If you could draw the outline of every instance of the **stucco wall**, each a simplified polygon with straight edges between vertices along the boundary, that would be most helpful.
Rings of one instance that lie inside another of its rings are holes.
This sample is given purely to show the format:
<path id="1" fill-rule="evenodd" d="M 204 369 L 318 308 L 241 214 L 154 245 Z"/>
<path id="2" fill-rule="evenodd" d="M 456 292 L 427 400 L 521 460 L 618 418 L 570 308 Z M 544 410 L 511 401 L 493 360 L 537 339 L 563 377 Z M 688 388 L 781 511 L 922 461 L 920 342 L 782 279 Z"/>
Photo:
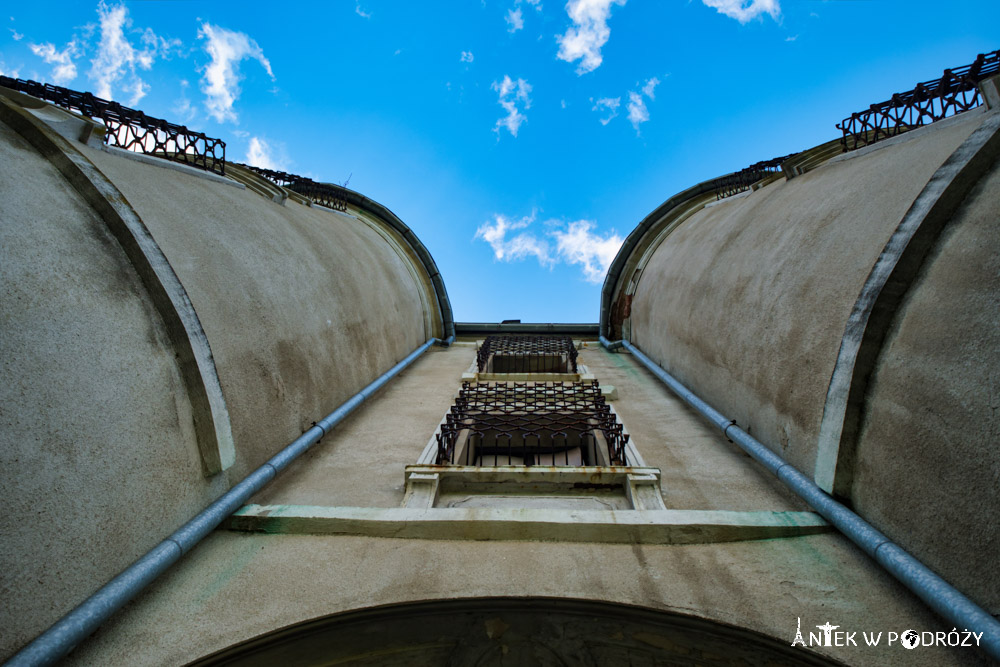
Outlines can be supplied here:
<path id="1" fill-rule="evenodd" d="M 240 478 L 275 452 L 427 340 L 419 289 L 399 254 L 374 230 L 354 217 L 288 202 L 283 207 L 252 193 L 153 166 L 142 165 L 101 151 L 84 148 L 86 154 L 118 187 L 146 223 L 186 289 L 210 341 L 233 424 L 234 437 L 239 454 L 233 472 Z"/>
<path id="2" fill-rule="evenodd" d="M 1000 168 L 996 163 L 991 173 L 978 184 L 946 230 L 896 318 L 870 386 L 867 412 L 859 441 L 853 495 L 857 508 L 906 548 L 922 555 L 928 565 L 995 614 L 1000 610 L 1000 526 L 1000 451 L 996 446 L 1000 430 Z"/>
<path id="3" fill-rule="evenodd" d="M 645 353 L 808 475 L 814 471 L 816 441 L 827 389 L 846 322 L 864 281 L 889 236 L 932 174 L 979 123 L 975 116 L 966 121 L 852 159 L 824 165 L 792 180 L 779 180 L 746 196 L 722 201 L 696 212 L 663 240 L 644 267 L 631 306 L 631 340 Z"/>
<path id="4" fill-rule="evenodd" d="M 203 478 L 188 398 L 164 326 L 130 263 L 100 218 L 34 148 L 0 122 L 0 253 L 3 381 L 0 385 L 2 428 L 0 492 L 3 502 L 0 556 L 2 655 L 32 637 L 199 509 L 220 488 Z"/>
<path id="5" fill-rule="evenodd" d="M 235 465 L 217 476 L 205 478 L 181 363 L 155 302 L 101 215 L 37 149 L 5 123 L 0 123 L 0 311 L 2 315 L 0 405 L 2 428 L 0 496 L 4 504 L 0 557 L 1 625 L 0 658 L 10 655 L 293 439 L 427 340 L 440 319 L 429 278 L 389 229 L 374 229 L 378 222 L 286 202 L 285 207 L 245 190 L 72 143 L 116 185 L 152 234 L 188 294 L 209 341 L 231 421 L 236 451 Z"/>
<path id="6" fill-rule="evenodd" d="M 643 269 L 631 306 L 631 341 L 709 402 L 808 475 L 815 474 L 818 439 L 832 373 L 852 309 L 885 244 L 931 176 L 974 131 L 996 121 L 984 109 L 888 145 L 832 162 L 789 181 L 783 179 L 750 194 L 701 209 L 664 238 Z M 1000 507 L 1000 456 L 993 445 L 1000 426 L 997 406 L 1000 348 L 998 332 L 1000 182 L 995 161 L 946 223 L 913 284 L 886 288 L 906 293 L 884 340 L 869 344 L 878 358 L 862 402 L 856 461 L 848 459 L 854 478 L 844 497 L 864 517 L 978 603 L 995 613 L 1000 607 L 998 552 L 1000 533 L 994 517 Z M 986 163 L 997 158 L 994 141 Z"/>

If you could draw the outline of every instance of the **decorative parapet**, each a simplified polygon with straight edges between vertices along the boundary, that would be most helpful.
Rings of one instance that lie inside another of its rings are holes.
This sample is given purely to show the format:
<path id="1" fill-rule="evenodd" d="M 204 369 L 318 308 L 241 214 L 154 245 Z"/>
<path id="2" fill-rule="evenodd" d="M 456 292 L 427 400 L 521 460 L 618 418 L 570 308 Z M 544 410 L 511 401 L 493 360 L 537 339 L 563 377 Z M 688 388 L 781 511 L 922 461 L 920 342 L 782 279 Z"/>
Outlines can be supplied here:
<path id="1" fill-rule="evenodd" d="M 1000 50 L 987 54 L 979 54 L 973 64 L 951 69 L 945 69 L 941 78 L 919 83 L 910 91 L 894 94 L 890 100 L 871 105 L 869 109 L 853 113 L 836 126 L 843 134 L 841 142 L 843 152 L 856 149 L 976 107 L 983 103 L 983 97 L 979 89 L 979 83 L 1000 73 Z"/>
<path id="2" fill-rule="evenodd" d="M 317 182 L 309 178 L 285 172 L 244 164 L 239 165 L 280 186 L 302 195 L 314 203 L 338 211 L 347 212 L 347 202 L 343 197 L 339 188 L 330 184 Z"/>
<path id="3" fill-rule="evenodd" d="M 717 178 L 710 182 L 710 187 L 715 190 L 717 200 L 737 194 L 751 189 L 755 183 L 781 171 L 782 163 L 798 154 L 794 153 L 789 155 L 755 163 L 739 171 Z"/>
<path id="4" fill-rule="evenodd" d="M 102 121 L 105 126 L 104 143 L 110 146 L 158 157 L 196 167 L 208 171 L 225 174 L 225 142 L 220 139 L 208 137 L 203 133 L 190 131 L 186 126 L 174 124 L 122 105 L 117 102 L 105 100 L 87 92 L 81 92 L 49 84 L 0 76 L 0 86 L 21 92 L 90 118 Z"/>

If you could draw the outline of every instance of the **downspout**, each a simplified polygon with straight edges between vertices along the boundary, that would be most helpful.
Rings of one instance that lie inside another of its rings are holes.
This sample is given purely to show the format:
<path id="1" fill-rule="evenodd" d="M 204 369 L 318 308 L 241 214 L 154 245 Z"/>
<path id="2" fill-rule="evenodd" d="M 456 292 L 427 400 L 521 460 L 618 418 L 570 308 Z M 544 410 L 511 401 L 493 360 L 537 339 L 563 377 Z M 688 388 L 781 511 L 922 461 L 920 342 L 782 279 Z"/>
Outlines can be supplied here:
<path id="1" fill-rule="evenodd" d="M 431 338 L 402 360 L 288 445 L 277 454 L 101 588 L 14 655 L 5 663 L 5 667 L 30 667 L 53 664 L 64 656 L 167 569 L 208 535 L 224 520 L 245 504 L 248 499 L 272 480 L 282 470 L 319 440 L 396 375 L 411 364 L 435 343 L 448 347 L 455 339 L 453 334 L 444 340 Z"/>
<path id="2" fill-rule="evenodd" d="M 979 645 L 993 658 L 1000 660 L 1000 622 L 852 511 L 834 499 L 798 470 L 697 396 L 628 341 L 609 341 L 602 334 L 600 341 L 609 351 L 624 347 L 677 395 L 721 430 L 723 434 L 766 468 L 899 581 L 957 629 L 983 633 Z"/>

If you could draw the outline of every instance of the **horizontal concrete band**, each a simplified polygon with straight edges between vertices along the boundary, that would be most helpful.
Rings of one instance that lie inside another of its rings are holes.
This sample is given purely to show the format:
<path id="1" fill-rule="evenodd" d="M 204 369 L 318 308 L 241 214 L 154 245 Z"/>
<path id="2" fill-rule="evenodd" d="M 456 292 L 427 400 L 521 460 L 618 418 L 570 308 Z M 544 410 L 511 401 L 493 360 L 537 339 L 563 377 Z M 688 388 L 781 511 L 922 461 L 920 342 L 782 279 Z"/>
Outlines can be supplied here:
<path id="1" fill-rule="evenodd" d="M 223 526 L 231 530 L 283 534 L 346 535 L 416 539 L 461 540 L 510 540 L 650 544 L 698 544 L 792 537 L 828 532 L 833 529 L 818 514 L 810 512 L 676 510 L 623 510 L 617 511 L 472 508 L 433 508 L 427 509 L 335 507 L 284 505 L 246 505 L 230 517 Z"/>

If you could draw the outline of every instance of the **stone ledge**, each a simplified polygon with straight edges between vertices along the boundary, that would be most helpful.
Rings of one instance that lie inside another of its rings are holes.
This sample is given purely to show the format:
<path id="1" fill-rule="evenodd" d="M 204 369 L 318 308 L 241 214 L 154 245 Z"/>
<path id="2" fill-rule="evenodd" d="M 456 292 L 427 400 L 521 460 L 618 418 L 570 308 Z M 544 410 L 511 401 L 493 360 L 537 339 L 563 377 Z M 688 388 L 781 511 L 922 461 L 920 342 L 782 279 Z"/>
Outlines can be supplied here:
<path id="1" fill-rule="evenodd" d="M 413 539 L 450 540 L 506 540 L 646 544 L 699 544 L 794 537 L 827 532 L 834 530 L 817 513 L 810 512 L 676 510 L 586 510 L 568 511 L 536 509 L 454 508 L 417 509 L 303 506 L 293 505 L 245 505 L 222 525 L 229 530 L 278 534 L 345 535 Z"/>

